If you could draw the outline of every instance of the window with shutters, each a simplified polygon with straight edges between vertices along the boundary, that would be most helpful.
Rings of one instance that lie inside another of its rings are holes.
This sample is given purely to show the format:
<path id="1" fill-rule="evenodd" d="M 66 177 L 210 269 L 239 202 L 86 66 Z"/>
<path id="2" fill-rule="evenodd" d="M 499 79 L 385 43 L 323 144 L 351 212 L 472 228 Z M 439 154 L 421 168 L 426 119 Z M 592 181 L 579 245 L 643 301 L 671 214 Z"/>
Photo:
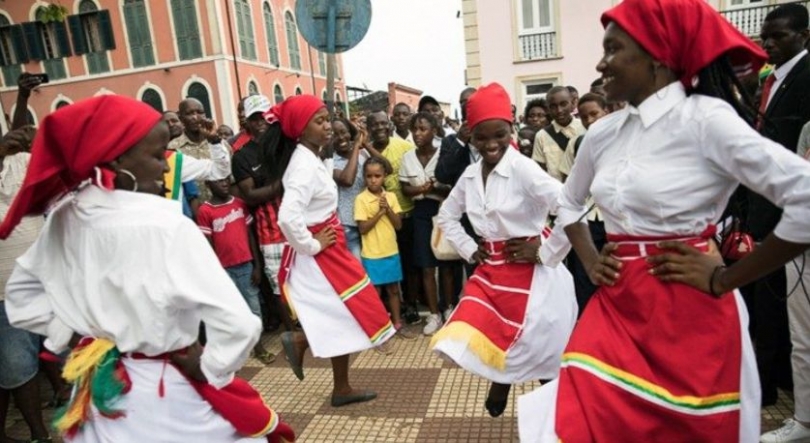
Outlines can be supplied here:
<path id="1" fill-rule="evenodd" d="M 85 58 L 87 61 L 87 72 L 90 74 L 100 74 L 106 72 L 110 72 L 110 62 L 105 51 L 108 49 L 102 40 L 112 40 L 112 27 L 110 23 L 110 15 L 109 11 L 105 11 L 109 36 L 102 38 L 102 33 L 105 29 L 101 22 L 104 22 L 103 15 L 99 13 L 98 7 L 93 0 L 82 0 L 79 4 L 79 16 L 68 17 L 68 22 L 70 25 L 70 32 L 77 35 L 73 35 L 74 45 L 74 51 L 78 54 L 81 52 L 76 47 L 75 41 L 80 38 L 86 51 Z M 70 19 L 78 20 L 78 26 L 76 26 Z"/>
<path id="2" fill-rule="evenodd" d="M 12 25 L 9 20 L 5 15 L 0 14 L 0 63 L 2 70 L 3 83 L 5 87 L 15 86 L 22 71 L 21 63 L 27 62 L 27 52 L 23 42 L 22 31 L 20 25 Z"/>
<path id="3" fill-rule="evenodd" d="M 154 89 L 148 88 L 143 93 L 141 97 L 141 101 L 149 105 L 154 109 L 159 112 L 163 112 L 164 108 L 163 102 L 161 97 L 159 93 Z"/>
<path id="4" fill-rule="evenodd" d="M 274 65 L 278 66 L 280 65 L 279 61 L 278 46 L 275 28 L 275 23 L 270 4 L 267 2 L 263 2 L 263 14 L 266 38 L 269 56 L 269 62 Z"/>
<path id="5" fill-rule="evenodd" d="M 300 87 L 296 87 L 295 90 L 295 94 L 296 96 L 301 95 L 302 95 L 302 91 Z"/>
<path id="6" fill-rule="evenodd" d="M 66 106 L 70 105 L 70 103 L 64 100 L 61 100 L 56 104 L 55 109 L 60 109 Z"/>
<path id="7" fill-rule="evenodd" d="M 292 69 L 299 70 L 301 69 L 301 62 L 297 27 L 292 14 L 289 11 L 285 13 L 285 26 L 288 49 L 290 60 L 290 65 Z"/>
<path id="8" fill-rule="evenodd" d="M 259 92 L 258 85 L 252 80 L 248 82 L 248 95 L 259 95 Z"/>
<path id="9" fill-rule="evenodd" d="M 131 54 L 133 67 L 137 67 L 150 66 L 155 64 L 152 40 L 150 34 L 148 17 L 144 0 L 124 0 L 123 9 L 125 25 L 127 31 L 129 47 Z"/>
<path id="10" fill-rule="evenodd" d="M 210 95 L 206 86 L 198 82 L 194 82 L 189 86 L 188 90 L 187 97 L 194 98 L 201 102 L 202 104 L 207 118 L 212 118 L 212 114 L 210 100 Z"/>
<path id="11" fill-rule="evenodd" d="M 44 72 L 48 74 L 51 81 L 67 78 L 67 74 L 64 61 L 62 57 L 71 55 L 66 24 L 62 22 L 43 22 L 44 7 L 39 7 L 35 15 L 37 22 L 22 24 L 26 37 L 26 42 L 31 59 L 42 60 Z"/>
<path id="12" fill-rule="evenodd" d="M 202 57 L 201 39 L 197 19 L 195 0 L 171 0 L 171 6 L 178 50 L 178 56 L 180 60 L 187 60 Z"/>
<path id="13" fill-rule="evenodd" d="M 247 0 L 235 0 L 235 13 L 237 21 L 239 43 L 240 45 L 240 53 L 243 58 L 251 60 L 256 60 L 256 48 L 253 27 L 253 23 L 249 5 Z"/>
<path id="14" fill-rule="evenodd" d="M 275 104 L 279 104 L 284 101 L 284 95 L 282 89 L 280 85 L 275 85 L 274 90 L 274 100 Z"/>
<path id="15" fill-rule="evenodd" d="M 319 71 L 321 75 L 325 76 L 327 73 L 327 63 L 326 54 L 322 52 L 318 51 L 318 59 Z"/>

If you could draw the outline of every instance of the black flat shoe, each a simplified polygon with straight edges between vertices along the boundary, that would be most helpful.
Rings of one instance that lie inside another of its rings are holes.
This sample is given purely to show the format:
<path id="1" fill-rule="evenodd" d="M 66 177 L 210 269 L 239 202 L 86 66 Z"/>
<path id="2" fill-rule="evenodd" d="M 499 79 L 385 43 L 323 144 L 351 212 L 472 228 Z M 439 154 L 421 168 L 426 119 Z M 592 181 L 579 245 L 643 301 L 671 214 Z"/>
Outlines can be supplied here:
<path id="1" fill-rule="evenodd" d="M 302 365 L 298 363 L 298 359 L 294 343 L 292 332 L 283 332 L 281 335 L 281 343 L 282 343 L 286 358 L 290 366 L 296 377 L 300 380 L 304 380 L 304 375 Z"/>
<path id="2" fill-rule="evenodd" d="M 496 401 L 488 399 L 485 402 L 485 407 L 490 416 L 494 418 L 502 415 L 505 410 L 508 403 L 508 398 L 501 401 Z"/>
<path id="3" fill-rule="evenodd" d="M 372 400 L 376 398 L 377 394 L 372 391 L 364 391 L 359 393 L 346 395 L 332 395 L 331 402 L 331 407 L 339 407 L 354 403 L 364 402 Z"/>

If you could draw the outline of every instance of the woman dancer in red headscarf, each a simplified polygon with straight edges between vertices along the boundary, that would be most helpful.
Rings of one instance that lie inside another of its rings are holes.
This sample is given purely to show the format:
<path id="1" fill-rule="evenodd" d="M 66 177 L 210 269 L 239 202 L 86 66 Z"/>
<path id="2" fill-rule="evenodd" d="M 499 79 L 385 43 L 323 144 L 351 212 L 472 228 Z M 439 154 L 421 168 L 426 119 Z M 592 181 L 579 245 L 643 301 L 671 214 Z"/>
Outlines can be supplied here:
<path id="1" fill-rule="evenodd" d="M 75 386 L 70 403 L 55 423 L 62 434 L 76 442 L 187 441 L 227 442 L 268 441 L 293 441 L 294 435 L 263 402 L 259 394 L 244 381 L 233 377 L 258 339 L 261 327 L 196 226 L 180 212 L 179 202 L 163 199 L 169 129 L 158 112 L 136 100 L 110 95 L 82 101 L 51 114 L 43 120 L 33 144 L 31 159 L 23 185 L 0 227 L 0 238 L 6 238 L 25 215 L 49 213 L 38 240 L 18 261 L 7 287 L 6 305 L 12 325 L 46 336 L 46 347 L 57 352 L 74 345 L 63 373 Z M 200 322 L 205 321 L 208 341 L 204 350 L 196 342 Z M 77 335 L 84 338 L 76 345 Z"/>
<path id="2" fill-rule="evenodd" d="M 521 441 L 604 442 L 753 442 L 759 440 L 760 393 L 752 347 L 747 330 L 747 313 L 737 288 L 764 275 L 801 253 L 810 243 L 810 166 L 788 150 L 760 136 L 753 128 L 757 115 L 735 75 L 756 72 L 767 58 L 763 52 L 702 0 L 626 0 L 604 14 L 604 55 L 598 66 L 609 99 L 630 104 L 591 126 L 564 189 L 558 222 L 565 225 L 573 246 L 595 283 L 602 285 L 580 318 L 564 354 L 560 379 L 519 400 Z M 739 182 L 784 208 L 784 214 L 774 233 L 748 256 L 726 269 L 711 240 L 715 226 Z M 593 245 L 586 227 L 571 223 L 578 218 L 590 192 L 604 215 L 610 242 L 600 254 Z"/>
<path id="3" fill-rule="evenodd" d="M 504 413 L 511 384 L 556 377 L 560 367 L 560 357 L 576 320 L 577 309 L 572 277 L 564 266 L 556 266 L 571 248 L 561 228 L 541 242 L 540 238 L 550 213 L 556 212 L 562 184 L 552 178 L 536 164 L 511 146 L 512 112 L 508 95 L 499 84 L 494 83 L 476 90 L 467 103 L 468 124 L 472 135 L 471 141 L 481 155 L 481 160 L 467 168 L 439 211 L 438 222 L 450 243 L 464 259 L 480 264 L 465 286 L 464 295 L 446 324 L 433 336 L 432 345 L 434 350 L 448 357 L 467 370 L 492 381 L 485 407 L 491 416 L 496 417 Z M 464 230 L 459 220 L 466 212 L 475 231 L 485 240 L 479 246 Z"/>
<path id="4" fill-rule="evenodd" d="M 349 354 L 377 346 L 392 337 L 395 330 L 375 289 L 359 262 L 348 250 L 342 228 L 337 218 L 337 187 L 331 171 L 320 158 L 320 150 L 329 144 L 332 136 L 330 117 L 324 103 L 309 94 L 289 98 L 269 111 L 268 120 L 278 120 L 278 126 L 271 126 L 261 142 L 266 149 L 272 179 L 281 178 L 284 192 L 279 212 L 279 225 L 289 244 L 285 249 L 279 279 L 283 295 L 300 321 L 304 332 L 286 332 L 281 336 L 287 359 L 299 380 L 304 378 L 302 366 L 304 352 L 308 346 L 316 357 L 331 358 L 334 378 L 331 406 L 335 407 L 375 399 L 377 393 L 352 389 L 348 381 Z"/>

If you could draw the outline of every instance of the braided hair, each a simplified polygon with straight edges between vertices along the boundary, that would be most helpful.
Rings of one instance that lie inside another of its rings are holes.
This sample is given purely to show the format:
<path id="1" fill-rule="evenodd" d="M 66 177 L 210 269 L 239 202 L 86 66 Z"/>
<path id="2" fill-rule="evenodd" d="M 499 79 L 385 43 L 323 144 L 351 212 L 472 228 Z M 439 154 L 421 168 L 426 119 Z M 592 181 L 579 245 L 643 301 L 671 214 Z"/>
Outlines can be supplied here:
<path id="1" fill-rule="evenodd" d="M 718 98 L 730 104 L 741 118 L 747 122 L 750 126 L 754 127 L 760 115 L 758 109 L 747 90 L 737 76 L 727 56 L 723 55 L 701 70 L 698 75 L 698 83 L 693 92 L 699 94 Z"/>
<path id="2" fill-rule="evenodd" d="M 260 152 L 260 160 L 268 172 L 268 183 L 280 181 L 286 170 L 297 145 L 295 141 L 285 136 L 282 132 L 280 123 L 276 122 L 271 124 L 258 141 Z"/>

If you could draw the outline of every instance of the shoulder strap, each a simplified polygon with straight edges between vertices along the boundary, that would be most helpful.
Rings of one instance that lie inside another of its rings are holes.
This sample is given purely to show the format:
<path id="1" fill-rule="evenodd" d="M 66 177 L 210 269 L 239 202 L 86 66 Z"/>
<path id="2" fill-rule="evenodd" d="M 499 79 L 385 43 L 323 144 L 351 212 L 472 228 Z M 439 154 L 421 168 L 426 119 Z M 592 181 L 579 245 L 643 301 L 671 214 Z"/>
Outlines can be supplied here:
<path id="1" fill-rule="evenodd" d="M 578 153 L 579 148 L 584 138 L 584 135 L 581 135 L 575 140 L 574 145 L 574 156 L 575 158 Z"/>
<path id="2" fill-rule="evenodd" d="M 560 132 L 557 132 L 552 124 L 550 124 L 543 129 L 551 136 L 551 137 L 563 151 L 566 147 L 570 139 Z"/>

